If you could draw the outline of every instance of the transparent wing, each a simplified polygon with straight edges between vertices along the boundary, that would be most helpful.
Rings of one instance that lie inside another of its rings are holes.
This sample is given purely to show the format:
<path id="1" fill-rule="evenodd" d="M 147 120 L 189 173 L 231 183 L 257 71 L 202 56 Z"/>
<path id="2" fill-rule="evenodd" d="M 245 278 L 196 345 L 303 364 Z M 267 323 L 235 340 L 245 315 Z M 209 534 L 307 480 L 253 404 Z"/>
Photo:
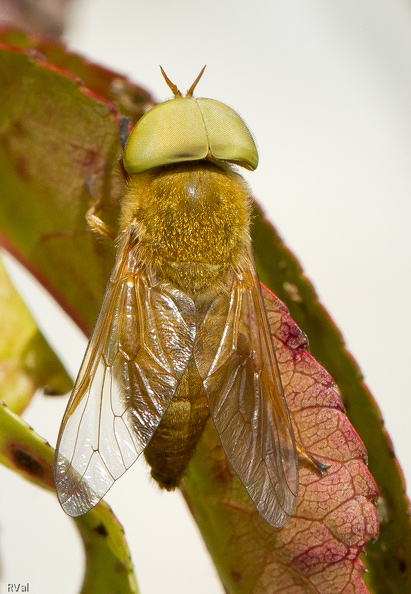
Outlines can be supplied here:
<path id="1" fill-rule="evenodd" d="M 200 375 L 203 380 L 213 420 L 228 458 L 261 515 L 273 526 L 281 527 L 293 512 L 298 490 L 298 462 L 293 431 L 284 397 L 272 339 L 259 283 L 251 251 L 248 255 L 247 270 L 240 275 L 232 272 L 231 291 L 219 295 L 208 305 L 196 339 L 195 356 Z"/>
<path id="2" fill-rule="evenodd" d="M 166 282 L 157 281 L 141 269 L 131 227 L 123 236 L 118 248 L 116 262 L 108 284 L 99 315 L 62 422 L 57 446 L 54 469 L 56 490 L 63 509 L 71 516 L 81 515 L 95 505 L 106 493 L 112 485 L 135 461 L 151 438 L 172 398 L 192 353 L 195 331 L 193 302 Z"/>

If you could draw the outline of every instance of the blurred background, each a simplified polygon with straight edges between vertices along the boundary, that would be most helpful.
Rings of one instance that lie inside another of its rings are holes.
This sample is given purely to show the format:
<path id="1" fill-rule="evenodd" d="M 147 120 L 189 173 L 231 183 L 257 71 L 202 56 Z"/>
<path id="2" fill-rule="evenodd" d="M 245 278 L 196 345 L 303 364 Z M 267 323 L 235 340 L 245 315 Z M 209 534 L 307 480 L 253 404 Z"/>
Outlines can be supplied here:
<path id="1" fill-rule="evenodd" d="M 204 64 L 208 66 L 195 94 L 222 100 L 241 114 L 256 138 L 261 162 L 256 172 L 246 175 L 254 194 L 289 247 L 294 251 L 342 333 L 379 405 L 406 477 L 411 481 L 410 414 L 410 386 L 411 204 L 411 3 L 407 0 L 349 0 L 331 3 L 327 0 L 262 0 L 252 3 L 241 0 L 182 0 L 77 0 L 63 3 L 51 13 L 45 0 L 40 24 L 49 25 L 49 36 L 63 30 L 61 16 L 65 16 L 63 38 L 69 47 L 89 59 L 123 73 L 149 90 L 159 102 L 171 96 L 159 72 L 159 63 L 183 92 L 189 87 Z M 107 498 L 125 528 L 143 594 L 188 593 L 219 593 L 223 591 L 180 494 L 162 494 L 150 480 L 143 462 L 137 463 L 112 489 Z M 11 582 L 30 583 L 30 592 L 74 594 L 81 584 L 83 556 L 73 524 L 61 511 L 53 495 L 38 490 L 0 466 L 0 507 L 9 510 L 0 527 L 1 591 Z M 39 322 L 73 375 L 77 372 L 86 344 L 84 338 L 15 265 L 14 274 L 36 312 Z M 45 399 L 38 395 L 25 417 L 54 446 L 67 398 Z M 22 27 L 27 20 L 29 3 L 0 1 L 0 17 L 19 20 Z"/>

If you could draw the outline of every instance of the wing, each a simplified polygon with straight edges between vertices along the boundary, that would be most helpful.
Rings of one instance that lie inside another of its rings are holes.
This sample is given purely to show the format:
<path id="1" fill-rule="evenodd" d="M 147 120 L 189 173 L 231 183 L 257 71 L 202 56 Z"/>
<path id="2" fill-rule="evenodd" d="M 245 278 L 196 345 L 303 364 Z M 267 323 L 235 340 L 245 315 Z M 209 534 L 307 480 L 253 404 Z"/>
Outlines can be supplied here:
<path id="1" fill-rule="evenodd" d="M 195 356 L 200 375 L 203 380 L 212 417 L 223 447 L 230 462 L 249 494 L 260 514 L 274 527 L 281 527 L 293 512 L 298 490 L 298 462 L 294 436 L 284 396 L 272 339 L 251 251 L 246 258 L 247 264 L 244 274 L 231 273 L 231 289 L 227 293 L 218 295 L 208 306 L 199 330 L 195 346 Z"/>
<path id="2" fill-rule="evenodd" d="M 135 461 L 151 438 L 170 402 L 192 354 L 195 330 L 193 301 L 168 283 L 158 281 L 140 266 L 133 230 L 131 226 L 123 235 L 118 247 L 116 262 L 106 289 L 101 308 L 63 419 L 57 444 L 54 471 L 56 490 L 63 509 L 71 516 L 81 515 L 99 502 L 112 485 Z"/>

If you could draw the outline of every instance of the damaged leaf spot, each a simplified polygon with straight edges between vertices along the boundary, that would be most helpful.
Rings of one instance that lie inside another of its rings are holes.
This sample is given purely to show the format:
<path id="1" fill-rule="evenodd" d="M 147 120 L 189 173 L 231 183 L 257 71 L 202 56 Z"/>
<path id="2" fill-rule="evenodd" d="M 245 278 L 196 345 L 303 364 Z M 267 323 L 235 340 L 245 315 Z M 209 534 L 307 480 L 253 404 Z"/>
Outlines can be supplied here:
<path id="1" fill-rule="evenodd" d="M 108 535 L 108 532 L 104 524 L 103 523 L 99 523 L 93 530 L 94 532 L 100 536 L 105 537 L 109 536 Z"/>
<path id="2" fill-rule="evenodd" d="M 18 469 L 25 474 L 33 477 L 44 478 L 45 470 L 42 463 L 31 453 L 22 449 L 20 446 L 15 448 L 11 445 L 10 452 L 10 458 L 13 462 L 17 469 Z"/>

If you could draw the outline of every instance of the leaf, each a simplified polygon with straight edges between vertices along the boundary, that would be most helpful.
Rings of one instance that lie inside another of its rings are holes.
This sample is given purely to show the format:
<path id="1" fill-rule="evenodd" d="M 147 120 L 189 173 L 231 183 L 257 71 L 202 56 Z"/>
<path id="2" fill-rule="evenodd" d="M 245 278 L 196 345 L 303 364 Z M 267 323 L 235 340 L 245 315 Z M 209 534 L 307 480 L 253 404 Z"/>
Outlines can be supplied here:
<path id="1" fill-rule="evenodd" d="M 117 172 L 116 160 L 121 151 L 118 138 L 121 121 L 113 106 L 83 88 L 78 80 L 49 65 L 31 53 L 13 52 L 5 47 L 1 53 L 0 84 L 6 91 L 0 119 L 0 178 L 4 187 L 0 220 L 3 241 L 49 288 L 57 299 L 86 332 L 91 328 L 113 259 L 113 247 L 93 237 L 84 222 L 84 213 L 96 201 L 103 205 L 103 219 L 112 225 L 116 219 L 123 183 Z M 381 428 L 378 412 L 365 393 L 357 368 L 343 347 L 340 335 L 319 303 L 309 282 L 303 276 L 296 260 L 284 246 L 268 223 L 259 216 L 254 223 L 253 236 L 256 259 L 261 279 L 282 297 L 286 296 L 295 317 L 309 333 L 313 350 L 321 352 L 322 358 L 344 388 L 344 401 L 348 411 L 364 409 L 363 415 L 370 424 L 379 448 L 370 453 L 375 457 L 382 456 L 383 465 L 395 478 L 391 485 L 381 477 L 383 487 L 393 500 L 401 503 L 397 510 L 389 505 L 389 520 L 382 528 L 388 527 L 396 537 L 384 541 L 369 567 L 377 577 L 373 584 L 373 592 L 409 592 L 405 589 L 391 590 L 390 582 L 403 588 L 408 578 L 407 567 L 411 549 L 409 544 L 410 526 L 403 513 L 406 500 L 398 487 L 400 474 L 388 453 L 386 437 Z M 186 489 L 188 494 L 190 481 L 194 483 L 189 498 L 208 514 L 206 538 L 220 558 L 219 565 L 229 571 L 224 558 L 229 557 L 225 544 L 235 551 L 241 542 L 250 543 L 255 531 L 271 542 L 278 533 L 273 531 L 267 536 L 267 526 L 261 524 L 235 538 L 235 527 L 226 520 L 220 523 L 214 508 L 221 509 L 224 500 L 217 505 L 215 495 L 206 504 L 200 500 L 205 495 L 199 468 L 206 469 L 207 458 L 219 455 L 208 429 L 193 461 Z M 234 480 L 232 498 L 242 511 L 248 504 L 243 491 L 237 488 Z M 361 564 L 348 559 L 355 571 L 353 577 L 360 583 Z M 357 553 L 361 546 L 359 542 L 348 544 Z M 248 564 L 248 554 L 243 556 L 241 569 Z M 398 552 L 402 552 L 403 564 L 399 564 Z M 220 464 L 223 479 L 226 465 Z M 235 581 L 237 574 L 230 574 L 229 580 Z M 394 545 L 394 549 L 385 548 L 385 544 Z M 226 530 L 233 530 L 232 540 Z M 20 105 L 21 97 L 25 98 L 24 106 Z M 387 565 L 391 571 L 384 575 Z M 198 510 L 199 522 L 204 525 Z"/>
<path id="2" fill-rule="evenodd" d="M 29 403 L 37 389 L 44 387 L 49 394 L 64 394 L 71 389 L 72 383 L 66 372 L 38 329 L 35 322 L 24 303 L 14 289 L 0 259 L 0 310 L 1 326 L 0 359 L 1 381 L 2 391 L 9 407 L 15 412 L 21 413 Z"/>
<path id="3" fill-rule="evenodd" d="M 113 246 L 96 240 L 87 227 L 84 216 L 88 208 L 104 198 L 105 216 L 109 224 L 114 224 L 123 185 L 122 179 L 117 173 L 117 159 L 121 151 L 119 136 L 119 119 L 114 105 L 90 95 L 74 77 L 56 69 L 31 52 L 26 53 L 2 48 L 1 54 L 0 86 L 3 90 L 0 123 L 2 142 L 0 148 L 0 178 L 2 182 L 2 206 L 0 213 L 1 243 L 33 273 L 84 331 L 88 333 L 93 325 L 101 297 L 113 260 Z M 88 305 L 79 308 L 81 300 Z"/>
<path id="4" fill-rule="evenodd" d="M 78 81 L 84 88 L 109 101 L 115 102 L 117 109 L 122 115 L 131 117 L 134 122 L 140 117 L 154 104 L 154 100 L 148 92 L 139 86 L 134 84 L 126 77 L 90 62 L 83 57 L 69 51 L 63 44 L 56 40 L 43 38 L 4 26 L 0 30 L 0 40 L 5 44 L 38 52 L 38 57 L 43 56 L 49 64 L 64 70 L 79 79 Z"/>
<path id="5" fill-rule="evenodd" d="M 370 501 L 378 496 L 376 486 L 364 463 L 366 452 L 360 439 L 344 414 L 342 404 L 332 379 L 308 352 L 306 337 L 291 319 L 285 306 L 266 289 L 264 295 L 287 401 L 299 445 L 330 467 L 321 476 L 312 461 L 300 460 L 300 489 L 296 511 L 282 530 L 273 530 L 258 515 L 226 460 L 217 436 L 210 422 L 192 461 L 189 474 L 184 483 L 185 494 L 217 566 L 227 592 L 233 594 L 275 592 L 290 592 L 294 594 L 367 592 L 362 580 L 363 566 L 358 557 L 366 542 L 378 535 L 378 521 L 375 508 Z"/>
<path id="6" fill-rule="evenodd" d="M 368 572 L 365 576 L 365 581 L 372 592 L 384 594 L 409 594 L 411 587 L 411 541 L 410 504 L 405 492 L 404 480 L 399 464 L 394 455 L 391 441 L 384 427 L 380 412 L 370 392 L 364 382 L 361 372 L 352 356 L 346 349 L 340 332 L 319 300 L 311 283 L 304 275 L 296 258 L 283 243 L 274 228 L 264 217 L 261 211 L 257 210 L 253 230 L 253 242 L 260 279 L 282 299 L 287 302 L 292 316 L 310 338 L 310 347 L 313 355 L 322 362 L 337 383 L 348 416 L 364 442 L 367 450 L 370 470 L 378 485 L 379 497 L 377 504 L 381 521 L 379 538 L 366 544 L 367 555 L 364 559 Z"/>
<path id="7" fill-rule="evenodd" d="M 76 520 L 76 524 L 83 538 L 86 554 L 86 571 L 82 590 L 82 594 L 139 594 L 133 571 L 129 553 L 121 525 L 106 504 L 101 503 L 86 515 Z M 0 461 L 14 471 L 39 486 L 54 492 L 53 473 L 53 450 L 47 442 L 0 401 Z"/>

